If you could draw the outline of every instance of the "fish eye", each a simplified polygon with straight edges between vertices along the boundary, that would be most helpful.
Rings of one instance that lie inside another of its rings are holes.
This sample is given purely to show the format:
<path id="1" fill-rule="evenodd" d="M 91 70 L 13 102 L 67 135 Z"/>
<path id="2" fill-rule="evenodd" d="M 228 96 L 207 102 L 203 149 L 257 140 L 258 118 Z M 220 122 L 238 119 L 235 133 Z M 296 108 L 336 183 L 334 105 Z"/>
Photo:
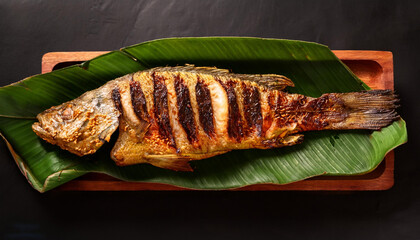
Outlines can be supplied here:
<path id="1" fill-rule="evenodd" d="M 72 107 L 73 106 L 69 105 L 61 112 L 62 119 L 64 120 L 68 120 L 72 119 L 73 116 L 73 112 Z"/>

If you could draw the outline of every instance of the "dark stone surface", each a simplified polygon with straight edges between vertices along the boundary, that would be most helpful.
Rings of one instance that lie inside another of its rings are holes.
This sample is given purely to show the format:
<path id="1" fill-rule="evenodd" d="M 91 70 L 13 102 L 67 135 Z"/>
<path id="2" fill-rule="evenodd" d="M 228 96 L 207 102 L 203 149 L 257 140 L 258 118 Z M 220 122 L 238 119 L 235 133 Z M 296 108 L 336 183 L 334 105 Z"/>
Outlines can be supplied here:
<path id="1" fill-rule="evenodd" d="M 44 53 L 54 51 L 111 50 L 152 39 L 179 36 L 251 36 L 305 40 L 323 43 L 334 49 L 373 50 L 388 50 L 393 52 L 395 67 L 395 88 L 402 98 L 400 112 L 407 122 L 409 133 L 409 142 L 396 150 L 395 185 L 390 191 L 341 193 L 333 192 L 62 192 L 52 191 L 41 195 L 33 190 L 19 171 L 4 143 L 0 142 L 0 239 L 116 239 L 132 237 L 150 239 L 172 238 L 179 239 L 420 239 L 420 207 L 419 176 L 420 165 L 418 160 L 419 130 L 416 124 L 419 119 L 418 97 L 420 69 L 417 65 L 420 47 L 420 1 L 339 1 L 333 0 L 307 1 L 244 1 L 122 1 L 100 0 L 82 1 L 2 0 L 0 4 L 0 87 L 40 72 L 41 57 Z"/>

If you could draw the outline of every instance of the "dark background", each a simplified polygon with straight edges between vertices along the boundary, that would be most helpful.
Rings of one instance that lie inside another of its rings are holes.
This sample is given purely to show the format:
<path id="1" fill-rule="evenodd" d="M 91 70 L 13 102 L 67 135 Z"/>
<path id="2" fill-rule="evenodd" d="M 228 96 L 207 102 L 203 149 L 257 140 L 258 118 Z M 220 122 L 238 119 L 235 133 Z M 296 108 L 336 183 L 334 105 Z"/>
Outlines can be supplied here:
<path id="1" fill-rule="evenodd" d="M 33 190 L 19 171 L 2 140 L 0 144 L 0 239 L 116 239 L 132 237 L 139 239 L 173 238 L 178 239 L 401 239 L 420 239 L 420 172 L 416 148 L 419 143 L 419 133 L 416 123 L 420 120 L 417 94 L 419 90 L 420 1 L 301 1 L 123 1 L 99 0 L 87 1 L 0 0 L 0 87 L 40 72 L 41 58 L 44 53 L 54 51 L 110 50 L 157 38 L 189 36 L 249 36 L 292 39 L 313 41 L 328 45 L 331 49 L 368 50 L 388 50 L 394 53 L 395 87 L 401 98 L 400 114 L 406 119 L 409 132 L 409 142 L 396 150 L 395 185 L 391 190 L 372 192 L 64 192 L 53 191 L 41 194 Z"/>

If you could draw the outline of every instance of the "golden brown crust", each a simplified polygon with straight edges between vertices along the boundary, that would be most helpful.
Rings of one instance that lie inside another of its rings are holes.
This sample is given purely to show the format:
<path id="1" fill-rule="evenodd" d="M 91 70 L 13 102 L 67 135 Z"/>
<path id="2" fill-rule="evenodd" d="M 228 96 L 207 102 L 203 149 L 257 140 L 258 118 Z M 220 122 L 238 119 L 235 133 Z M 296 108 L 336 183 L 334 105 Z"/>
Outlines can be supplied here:
<path id="1" fill-rule="evenodd" d="M 37 116 L 39 122 L 34 123 L 32 128 L 35 133 L 43 139 L 62 148 L 80 156 L 95 153 L 105 142 L 109 141 L 112 134 L 118 127 L 118 118 L 121 114 L 116 108 L 112 99 L 112 91 L 122 78 L 110 82 L 102 87 L 84 94 L 76 99 L 48 109 Z"/>

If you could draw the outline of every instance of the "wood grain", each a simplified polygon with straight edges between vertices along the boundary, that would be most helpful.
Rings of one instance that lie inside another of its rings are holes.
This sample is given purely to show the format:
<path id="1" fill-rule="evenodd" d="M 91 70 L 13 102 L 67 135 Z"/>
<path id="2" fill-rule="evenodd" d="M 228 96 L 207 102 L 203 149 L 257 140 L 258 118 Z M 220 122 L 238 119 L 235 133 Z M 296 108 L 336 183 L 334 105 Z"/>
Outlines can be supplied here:
<path id="1" fill-rule="evenodd" d="M 368 174 L 353 176 L 339 176 L 335 177 L 325 176 L 316 177 L 284 185 L 272 184 L 258 184 L 230 190 L 239 191 L 277 191 L 281 190 L 318 191 L 354 191 L 377 190 L 386 190 L 392 187 L 394 183 L 394 152 L 391 151 L 377 168 Z M 393 89 L 394 85 L 393 72 L 393 58 L 391 52 L 383 51 L 337 50 L 333 53 L 348 66 L 350 70 L 369 86 L 374 89 Z M 94 173 L 89 173 L 79 178 L 64 184 L 54 191 L 131 191 L 150 190 L 164 191 L 192 190 L 190 189 L 164 184 L 150 183 L 128 182 L 119 180 L 104 174 Z M 58 67 L 61 67 L 88 60 L 105 53 L 103 50 L 99 52 L 53 52 L 45 54 L 42 59 L 42 73 L 49 72 Z"/>

